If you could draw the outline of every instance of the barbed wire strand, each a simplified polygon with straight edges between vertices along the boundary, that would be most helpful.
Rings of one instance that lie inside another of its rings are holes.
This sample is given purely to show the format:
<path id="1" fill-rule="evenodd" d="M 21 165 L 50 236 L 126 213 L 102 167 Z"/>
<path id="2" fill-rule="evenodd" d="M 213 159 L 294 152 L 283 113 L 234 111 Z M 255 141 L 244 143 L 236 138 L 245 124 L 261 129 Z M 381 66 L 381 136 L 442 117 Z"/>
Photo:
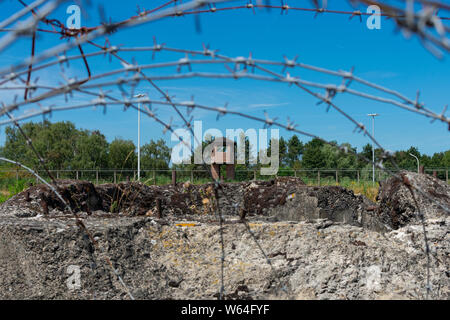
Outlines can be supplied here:
<path id="1" fill-rule="evenodd" d="M 36 32 L 37 23 L 41 20 L 55 27 L 61 27 L 60 33 L 67 37 L 80 37 L 64 45 L 58 45 L 45 51 L 37 56 L 32 56 L 26 59 L 21 63 L 15 65 L 10 68 L 10 77 L 4 82 L 13 81 L 15 78 L 21 80 L 19 76 L 11 77 L 15 71 L 19 71 L 22 68 L 28 68 L 28 78 L 31 78 L 32 65 L 47 59 L 53 54 L 58 54 L 76 46 L 79 48 L 81 54 L 77 57 L 83 59 L 88 72 L 88 79 L 83 82 L 72 82 L 58 88 L 52 88 L 50 92 L 45 93 L 38 97 L 25 102 L 14 103 L 1 109 L 1 114 L 5 114 L 9 116 L 11 121 L 16 121 L 8 112 L 15 110 L 24 105 L 41 101 L 62 94 L 66 94 L 75 91 L 83 92 L 85 88 L 94 87 L 87 85 L 84 89 L 81 85 L 91 79 L 91 75 L 86 57 L 101 54 L 99 53 L 85 55 L 81 47 L 81 44 L 88 42 L 100 36 L 108 34 L 120 28 L 124 28 L 158 20 L 165 17 L 172 16 L 180 16 L 186 14 L 186 10 L 192 10 L 208 4 L 212 4 L 227 1 L 225 0 L 220 0 L 216 1 L 192 1 L 186 4 L 177 6 L 175 1 L 170 1 L 167 3 L 146 13 L 153 13 L 160 9 L 165 7 L 171 3 L 175 2 L 175 8 L 169 8 L 148 17 L 140 14 L 137 18 L 133 17 L 127 20 L 117 23 L 104 23 L 101 27 L 86 29 L 86 28 L 69 32 L 59 21 L 45 19 L 45 16 L 55 9 L 55 2 L 48 4 L 41 10 L 45 13 L 38 15 L 34 13 L 34 9 L 44 1 L 35 1 L 30 8 L 28 5 L 25 10 L 12 17 L 16 20 L 31 11 L 33 14 L 33 18 L 28 19 L 25 25 L 29 31 L 30 28 Z M 364 128 L 360 127 L 358 123 L 351 117 L 336 106 L 330 101 L 339 91 L 352 93 L 367 98 L 381 102 L 387 102 L 395 105 L 392 101 L 363 93 L 344 87 L 328 86 L 316 83 L 308 82 L 293 81 L 289 74 L 284 76 L 256 65 L 250 60 L 240 58 L 236 58 L 235 64 L 243 64 L 247 67 L 257 67 L 261 70 L 269 73 L 278 78 L 278 80 L 293 83 L 297 86 L 338 111 L 364 131 L 366 135 L 370 136 Z M 438 45 L 442 45 L 447 50 L 445 38 L 442 37 L 442 29 L 441 32 L 441 40 L 431 37 L 424 33 L 424 25 L 429 24 L 437 29 L 437 16 L 433 15 L 424 16 L 410 11 L 405 11 L 404 17 L 396 16 L 396 20 L 399 24 L 404 23 L 398 18 L 405 18 L 409 21 L 401 27 L 411 29 L 418 28 L 418 32 L 420 36 Z M 417 109 L 421 109 L 419 113 L 449 123 L 447 118 L 445 118 L 445 108 L 442 114 L 438 116 L 429 110 L 423 109 L 417 98 L 415 102 L 399 94 L 395 91 L 376 85 L 367 82 L 361 79 L 355 78 L 351 75 L 352 79 L 366 85 L 393 95 L 412 105 Z M 229 110 L 225 108 L 214 108 L 202 106 L 207 110 L 219 112 L 219 115 L 232 114 L 243 116 L 255 120 L 260 121 L 269 126 L 276 125 L 285 129 L 312 137 L 317 136 L 295 129 L 295 124 L 288 121 L 288 125 L 283 125 L 268 118 L 264 119 Z M 22 25 L 18 28 L 13 28 L 10 35 L 0 39 L 0 51 L 21 36 L 28 34 L 24 30 L 24 26 Z M 425 227 L 425 218 L 422 214 L 415 198 L 414 198 L 422 223 L 426 248 L 427 260 L 427 299 L 430 288 L 430 263 L 427 237 Z M 222 243 L 221 276 L 222 279 L 221 284 L 220 297 L 223 298 L 223 287 L 224 289 L 223 277 L 225 254 L 223 240 L 223 230 L 220 225 Z M 303 85 L 310 85 L 325 89 L 327 94 L 331 94 L 331 96 L 323 96 L 303 87 Z M 159 123 L 164 126 L 165 130 L 169 130 L 174 133 L 172 125 L 160 120 L 152 111 L 147 113 Z M 182 106 L 171 100 L 170 96 L 163 94 L 166 104 L 177 110 L 176 106 Z M 57 110 L 65 110 L 62 108 L 57 109 L 52 107 L 41 108 L 42 115 Z M 404 182 L 410 191 L 415 190 L 427 197 L 426 193 L 416 187 Z M 348 153 L 347 149 L 317 137 L 321 140 L 337 148 L 337 149 Z M 139 67 L 138 73 L 141 74 L 142 78 L 152 83 L 154 78 L 146 76 Z M 188 61 L 180 59 L 176 65 L 180 66 L 188 64 L 196 63 L 188 59 Z M 25 90 L 33 89 L 37 89 L 38 85 L 31 85 L 28 79 L 25 86 Z M 218 205 L 219 203 L 218 193 L 217 191 L 220 186 L 220 181 L 216 181 L 215 187 L 216 199 Z M 395 176 L 390 170 L 386 169 L 381 162 L 375 164 L 380 168 Z M 201 109 L 200 105 L 188 103 L 183 105 L 190 108 L 198 107 Z M 10 19 L 0 23 L 2 27 L 6 26 L 14 21 Z M 122 84 L 125 83 L 139 80 L 135 76 L 132 80 L 121 79 Z M 119 280 L 126 289 L 128 289 L 116 271 L 110 263 Z M 435 6 L 436 7 L 441 7 L 437 4 L 424 0 L 420 2 Z M 187 127 L 190 128 L 190 123 L 178 112 Z M 130 101 L 117 101 L 127 107 L 130 106 Z M 270 266 L 274 269 L 261 246 L 259 246 Z M 127 67 L 122 70 L 122 72 L 137 71 Z M 291 9 L 287 4 L 282 6 L 282 11 Z M 384 149 L 380 146 L 383 151 L 384 158 L 392 158 L 386 153 Z M 222 215 L 219 207 L 219 223 L 222 224 Z M 7 74 L 6 69 L 1 69 L 0 74 L 4 76 Z M 242 76 L 234 72 L 230 72 L 234 78 Z M 106 103 L 102 103 L 101 98 L 96 105 L 104 105 L 106 109 Z M 292 63 L 285 62 L 284 67 L 291 67 Z M 378 3 L 375 1 L 359 1 L 365 3 L 369 2 L 373 4 Z M 112 75 L 114 73 L 108 72 L 103 77 Z M 344 80 L 350 78 L 339 74 Z M 105 97 L 105 94 L 98 94 L 100 98 Z M 230 57 L 224 60 L 230 63 Z M 212 77 L 221 77 L 213 73 Z M 444 210 L 449 211 L 444 206 L 440 205 Z M 205 50 L 206 56 L 211 53 Z M 398 10 L 393 8 L 388 7 L 389 10 Z M 157 48 L 155 43 L 155 49 L 161 50 L 161 47 Z M 369 163 L 373 163 L 370 159 L 366 159 Z M 153 86 L 157 91 L 159 86 Z M 68 106 L 71 108 L 77 108 L 77 106 Z M 436 198 L 431 200 L 436 203 Z M 132 297 L 130 291 L 128 290 L 131 299 Z M 411 25 L 411 17 L 414 19 Z M 51 172 L 47 172 L 51 178 Z M 29 140 L 25 135 L 26 142 Z M 38 158 L 43 160 L 37 153 Z M 195 13 L 190 11 L 188 14 Z M 443 9 L 449 9 L 444 6 Z M 159 103 L 164 104 L 161 100 Z M 131 105 L 136 109 L 135 105 Z M 355 12 L 351 14 L 354 16 Z M 251 230 L 248 231 L 252 234 Z"/>
<path id="2" fill-rule="evenodd" d="M 32 140 L 28 137 L 19 124 L 9 113 L 6 114 L 13 120 L 16 127 L 17 127 L 21 134 L 27 142 L 28 146 L 30 147 L 48 176 L 51 180 L 55 187 L 52 186 L 34 172 L 27 167 L 17 162 L 14 163 L 18 165 L 29 171 L 39 179 L 45 183 L 45 185 L 49 186 L 50 188 L 62 202 L 66 210 L 75 218 L 76 224 L 84 234 L 86 234 L 90 241 L 93 246 L 98 250 L 100 250 L 100 246 L 86 226 L 82 219 L 80 217 L 63 198 L 56 190 L 57 186 L 57 181 L 48 169 L 43 158 L 33 145 Z M 118 280 L 122 285 L 126 291 L 131 300 L 135 300 L 130 290 L 127 286 L 107 255 L 105 255 L 105 259 L 108 265 L 112 270 L 116 276 Z M 2 160 L 6 161 L 11 162 L 4 158 L 0 158 Z"/>
<path id="3" fill-rule="evenodd" d="M 104 22 L 101 26 L 90 28 L 72 29 L 68 29 L 70 32 L 64 29 L 65 33 L 61 31 L 65 36 L 72 37 L 81 34 L 82 36 L 63 45 L 56 46 L 47 50 L 38 56 L 13 66 L 11 71 L 14 72 L 16 68 L 23 67 L 23 65 L 27 65 L 38 62 L 68 50 L 87 41 L 92 40 L 100 36 L 115 32 L 120 28 L 126 28 L 158 20 L 170 16 L 176 15 L 183 12 L 210 4 L 225 2 L 230 0 L 193 0 L 193 1 L 163 10 L 155 11 L 147 15 L 137 16 L 115 23 L 108 23 Z M 408 12 L 408 14 L 417 20 L 409 21 L 407 25 L 401 27 L 414 30 L 421 30 L 430 24 L 434 27 L 437 22 L 431 18 L 437 18 L 429 15 L 423 16 L 418 16 L 413 12 Z M 450 45 L 447 44 L 448 40 L 446 39 L 440 44 L 450 52 Z M 421 31 L 422 38 L 427 39 L 427 35 Z M 0 75 L 4 74 L 5 70 L 0 70 Z M 0 50 L 1 48 L 1 39 L 0 41 Z M 434 37 L 432 40 L 436 40 Z M 442 33 L 441 27 L 440 32 Z"/>

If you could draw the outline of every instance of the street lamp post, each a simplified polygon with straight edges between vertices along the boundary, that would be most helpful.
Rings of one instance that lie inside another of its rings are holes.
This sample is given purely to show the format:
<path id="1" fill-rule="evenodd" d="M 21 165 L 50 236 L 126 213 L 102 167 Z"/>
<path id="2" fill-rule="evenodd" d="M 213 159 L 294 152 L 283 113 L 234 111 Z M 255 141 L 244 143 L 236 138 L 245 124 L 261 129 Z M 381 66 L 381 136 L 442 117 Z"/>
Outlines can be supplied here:
<path id="1" fill-rule="evenodd" d="M 374 144 L 372 140 L 372 154 L 373 170 L 373 174 L 372 178 L 373 182 L 373 185 L 375 185 L 375 159 Z M 374 130 L 374 120 L 376 116 L 379 116 L 379 114 L 374 113 L 372 114 L 368 114 L 368 116 L 372 117 L 372 135 L 373 139 L 375 137 Z"/>
<path id="2" fill-rule="evenodd" d="M 409 153 L 409 155 L 415 158 L 417 162 L 417 173 L 421 172 L 420 171 L 420 163 L 418 157 L 411 153 Z"/>
<path id="3" fill-rule="evenodd" d="M 140 179 L 140 107 L 141 103 L 139 101 L 138 106 L 138 141 L 137 145 L 138 149 L 138 161 L 137 176 L 138 182 Z M 138 94 L 133 97 L 137 98 L 142 98 L 146 96 L 145 94 Z"/>

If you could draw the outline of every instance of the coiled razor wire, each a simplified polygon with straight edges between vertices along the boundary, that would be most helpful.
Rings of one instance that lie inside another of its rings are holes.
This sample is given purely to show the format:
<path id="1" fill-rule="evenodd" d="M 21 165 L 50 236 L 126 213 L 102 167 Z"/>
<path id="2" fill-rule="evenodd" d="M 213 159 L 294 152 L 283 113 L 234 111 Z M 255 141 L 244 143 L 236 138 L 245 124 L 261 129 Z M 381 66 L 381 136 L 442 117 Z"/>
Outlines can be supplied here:
<path id="1" fill-rule="evenodd" d="M 298 62 L 297 57 L 280 61 L 254 59 L 251 54 L 247 57 L 229 57 L 203 46 L 203 50 L 197 50 L 169 47 L 154 40 L 153 46 L 139 47 L 120 47 L 111 45 L 106 37 L 105 45 L 95 44 L 94 39 L 131 27 L 157 21 L 169 17 L 177 17 L 194 14 L 198 25 L 200 14 L 249 9 L 256 13 L 254 9 L 280 10 L 281 14 L 291 11 L 310 13 L 315 15 L 336 14 L 349 15 L 350 19 L 370 14 L 358 11 L 327 10 L 327 1 L 311 1 L 312 7 L 303 7 L 290 6 L 287 1 L 281 1 L 280 5 L 274 5 L 272 1 L 248 1 L 239 6 L 226 6 L 227 0 L 194 0 L 183 3 L 175 0 L 169 1 L 151 10 L 139 10 L 137 15 L 119 22 L 103 19 L 102 24 L 96 27 L 68 28 L 58 20 L 46 18 L 65 1 L 59 0 L 37 0 L 29 4 L 19 0 L 23 8 L 0 23 L 0 31 L 7 32 L 0 40 L 0 52 L 18 40 L 24 37 L 32 37 L 31 55 L 21 62 L 0 69 L 0 90 L 24 90 L 24 100 L 18 100 L 17 96 L 11 104 L 1 103 L 0 116 L 7 115 L 9 119 L 0 121 L 0 125 L 14 124 L 23 136 L 50 178 L 51 184 L 39 176 L 31 169 L 16 161 L 3 158 L 1 160 L 21 166 L 36 176 L 56 194 L 76 220 L 77 224 L 88 237 L 96 249 L 101 250 L 81 219 L 56 191 L 57 182 L 46 167 L 45 162 L 21 128 L 19 122 L 33 117 L 50 115 L 54 112 L 89 107 L 101 107 L 106 111 L 107 107 L 120 106 L 137 110 L 136 103 L 143 103 L 145 107 L 141 111 L 161 125 L 164 133 L 169 131 L 194 152 L 193 148 L 179 137 L 173 124 L 161 120 L 157 113 L 145 104 L 170 107 L 186 128 L 192 132 L 192 117 L 188 120 L 180 110 L 185 108 L 188 116 L 195 108 L 215 112 L 220 117 L 229 114 L 242 117 L 263 123 L 265 127 L 276 126 L 305 136 L 319 139 L 345 153 L 350 153 L 399 179 L 411 192 L 422 224 L 427 258 L 426 299 L 431 294 L 429 249 L 425 226 L 426 222 L 415 197 L 415 192 L 435 203 L 446 212 L 450 214 L 450 209 L 438 199 L 431 198 L 425 191 L 414 185 L 403 175 L 395 173 L 384 166 L 383 162 L 390 161 L 395 169 L 399 169 L 390 152 L 385 150 L 365 128 L 333 101 L 336 96 L 345 93 L 373 101 L 388 104 L 446 124 L 450 131 L 450 118 L 446 117 L 447 106 L 438 114 L 421 102 L 419 91 L 413 100 L 395 90 L 365 80 L 354 75 L 354 71 L 331 70 Z M 362 133 L 382 150 L 382 159 L 375 163 L 347 148 L 326 140 L 314 134 L 297 129 L 297 124 L 289 119 L 286 124 L 269 117 L 268 113 L 261 117 L 227 109 L 227 104 L 223 107 L 201 105 L 193 101 L 176 102 L 154 82 L 160 80 L 176 80 L 185 78 L 248 79 L 284 83 L 295 86 L 318 100 L 318 104 L 325 104 L 327 112 L 332 107 L 355 125 L 355 131 Z M 439 57 L 450 50 L 448 35 L 450 28 L 446 23 L 450 19 L 441 13 L 450 11 L 450 6 L 437 1 L 420 0 L 416 1 L 408 0 L 401 1 L 405 7 L 393 6 L 384 1 L 356 0 L 351 2 L 366 5 L 377 5 L 381 10 L 380 16 L 394 20 L 398 28 L 406 34 L 416 34 L 426 48 Z M 83 61 L 88 76 L 80 80 L 67 78 L 60 86 L 38 84 L 38 80 L 31 81 L 31 73 L 59 65 L 64 74 L 64 67 L 71 61 Z M 219 181 L 214 182 L 214 192 L 217 204 L 215 211 L 219 222 L 221 254 L 221 278 L 219 292 L 219 299 L 225 298 L 224 281 L 225 247 L 223 233 L 223 217 L 219 204 L 219 191 L 232 206 L 238 208 L 239 204 L 229 199 Z M 135 52 L 152 52 L 152 58 L 161 51 L 185 54 L 180 60 L 148 64 L 140 64 L 124 59 L 118 53 Z M 122 68 L 96 74 L 89 65 L 88 58 L 105 55 L 120 61 Z M 37 32 L 55 34 L 69 41 L 50 48 L 36 55 L 35 45 Z M 337 77 L 341 84 L 309 81 L 299 77 L 291 76 L 287 69 L 295 71 L 304 69 Z M 145 81 L 163 96 L 163 100 L 144 98 L 134 99 L 134 90 L 141 81 Z M 64 96 L 68 102 L 74 93 L 94 97 L 91 101 L 84 103 L 69 103 L 65 106 L 41 105 L 51 98 Z M 243 223 L 275 275 L 275 270 L 270 260 L 246 221 L 242 219 Z M 196 65 L 224 67 L 225 72 L 200 72 L 191 70 Z M 175 66 L 178 73 L 154 76 L 144 73 L 149 70 L 157 70 Z M 130 298 L 135 298 L 106 255 L 106 262 L 110 266 Z M 40 109 L 14 117 L 11 112 L 20 110 L 29 105 L 38 105 Z M 354 81 L 369 89 L 377 91 L 379 95 L 349 88 Z M 104 87 L 117 87 L 123 96 L 118 98 L 103 91 Z M 66 51 L 78 48 L 79 55 L 66 56 Z M 96 49 L 92 52 L 84 52 L 82 45 Z M 193 59 L 193 55 L 200 55 L 205 59 Z M 281 289 L 286 289 L 277 277 Z M 272 69 L 282 67 L 281 73 Z M 107 79 L 114 76 L 120 76 L 115 79 Z M 28 16 L 23 22 L 18 20 Z M 187 68 L 190 72 L 180 72 Z M 39 24 L 47 26 L 40 29 Z M 104 13 L 99 8 L 102 18 Z"/>

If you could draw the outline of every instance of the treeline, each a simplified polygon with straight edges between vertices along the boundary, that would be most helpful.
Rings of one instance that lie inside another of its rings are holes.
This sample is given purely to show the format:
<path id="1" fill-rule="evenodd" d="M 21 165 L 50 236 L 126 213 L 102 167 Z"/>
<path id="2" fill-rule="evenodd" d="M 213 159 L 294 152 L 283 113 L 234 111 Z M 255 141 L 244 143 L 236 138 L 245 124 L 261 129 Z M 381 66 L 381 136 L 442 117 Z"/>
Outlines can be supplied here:
<path id="1" fill-rule="evenodd" d="M 44 159 L 48 168 L 52 170 L 93 169 L 132 169 L 137 168 L 137 149 L 132 141 L 119 138 L 115 139 L 109 144 L 104 135 L 97 130 L 92 131 L 77 129 L 72 122 L 60 122 L 52 123 L 48 121 L 38 123 L 26 123 L 22 125 L 22 130 L 32 141 L 35 148 Z M 35 168 L 39 168 L 39 161 L 18 129 L 14 127 L 6 127 L 6 140 L 4 146 L 0 149 L 0 153 L 5 157 Z M 141 167 L 148 169 L 169 169 L 170 150 L 162 139 L 155 141 L 151 141 L 141 146 Z"/>
<path id="2" fill-rule="evenodd" d="M 372 160 L 372 148 L 371 144 L 367 144 L 359 151 L 348 143 L 341 144 L 340 146 L 346 148 L 349 152 L 345 153 L 330 145 L 318 139 L 313 139 L 304 145 L 294 134 L 288 141 L 280 137 L 280 163 L 284 166 L 293 168 L 297 167 L 311 169 L 315 168 L 326 169 L 363 169 L 371 166 L 365 159 Z M 431 157 L 425 154 L 421 154 L 417 147 L 411 147 L 406 150 L 396 151 L 393 156 L 394 161 L 401 169 L 413 170 L 417 170 L 417 161 L 411 154 L 417 157 L 422 165 L 428 168 L 450 168 L 450 150 L 433 154 Z M 383 154 L 381 149 L 375 147 L 375 161 L 381 161 Z M 394 166 L 390 160 L 384 160 L 383 165 L 387 167 L 393 168 Z"/>
<path id="3" fill-rule="evenodd" d="M 23 132 L 33 141 L 34 147 L 44 158 L 49 169 L 56 170 L 87 169 L 137 169 L 137 149 L 132 141 L 116 138 L 109 144 L 102 132 L 77 129 L 72 122 L 60 122 L 52 123 L 48 121 L 39 123 L 26 123 L 22 125 Z M 350 152 L 344 153 L 318 139 L 313 139 L 305 144 L 297 136 L 293 135 L 290 139 L 279 138 L 280 168 L 303 169 L 370 169 L 371 165 L 353 153 L 357 153 L 363 158 L 372 159 L 372 148 L 370 144 L 365 145 L 360 152 L 348 143 L 340 145 L 347 148 Z M 0 154 L 7 158 L 15 160 L 35 168 L 39 167 L 39 162 L 23 136 L 15 127 L 7 127 L 5 131 L 6 135 L 5 145 L 0 150 Z M 407 150 L 395 152 L 394 159 L 400 168 L 415 171 L 417 167 L 417 161 L 410 154 L 415 155 L 426 168 L 450 168 L 450 150 L 433 154 L 431 157 L 420 153 L 417 148 L 411 147 Z M 156 169 L 160 170 L 169 169 L 171 150 L 162 139 L 151 141 L 141 146 L 141 168 L 145 170 Z M 246 141 L 246 165 L 239 165 L 236 169 L 251 168 L 259 166 L 248 163 L 252 146 Z M 381 149 L 375 149 L 375 160 L 379 161 L 382 155 Z M 198 167 L 194 165 L 176 166 L 191 169 Z M 386 167 L 394 167 L 388 160 L 383 163 Z"/>

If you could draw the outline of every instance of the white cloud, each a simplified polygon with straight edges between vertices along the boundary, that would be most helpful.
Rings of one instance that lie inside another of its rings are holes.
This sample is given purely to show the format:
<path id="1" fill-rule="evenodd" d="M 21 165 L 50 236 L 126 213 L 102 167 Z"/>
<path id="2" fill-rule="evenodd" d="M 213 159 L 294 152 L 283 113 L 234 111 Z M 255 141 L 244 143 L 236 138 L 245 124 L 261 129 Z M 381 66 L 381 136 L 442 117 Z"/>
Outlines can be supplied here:
<path id="1" fill-rule="evenodd" d="M 291 103 L 283 102 L 285 103 L 269 103 L 251 104 L 248 106 L 251 108 L 265 108 L 276 107 L 288 105 Z"/>

